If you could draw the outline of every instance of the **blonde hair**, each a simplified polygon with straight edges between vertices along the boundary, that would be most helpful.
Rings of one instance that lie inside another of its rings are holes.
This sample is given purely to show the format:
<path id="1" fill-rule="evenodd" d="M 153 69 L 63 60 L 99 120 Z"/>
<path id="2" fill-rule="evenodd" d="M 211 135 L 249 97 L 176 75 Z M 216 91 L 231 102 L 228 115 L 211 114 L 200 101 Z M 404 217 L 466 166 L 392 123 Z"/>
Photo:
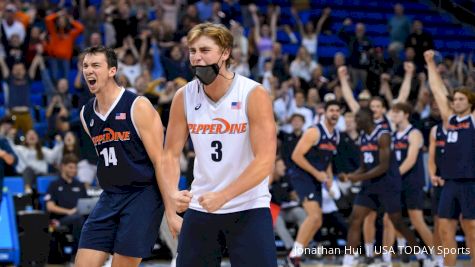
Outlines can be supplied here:
<path id="1" fill-rule="evenodd" d="M 229 29 L 224 26 L 225 25 L 206 22 L 207 23 L 202 23 L 195 26 L 188 32 L 187 36 L 187 40 L 188 44 L 190 44 L 197 40 L 199 37 L 204 36 L 208 37 L 214 40 L 219 47 L 224 50 L 229 48 L 229 57 L 226 61 L 226 66 L 229 67 L 231 63 L 232 58 L 233 36 Z"/>

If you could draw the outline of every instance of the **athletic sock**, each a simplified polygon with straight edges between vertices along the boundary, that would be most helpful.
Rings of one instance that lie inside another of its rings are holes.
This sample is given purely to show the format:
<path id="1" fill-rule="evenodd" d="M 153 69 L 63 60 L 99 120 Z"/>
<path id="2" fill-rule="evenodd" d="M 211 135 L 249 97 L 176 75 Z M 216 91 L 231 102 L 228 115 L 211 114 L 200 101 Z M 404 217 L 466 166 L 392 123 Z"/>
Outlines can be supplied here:
<path id="1" fill-rule="evenodd" d="M 303 256 L 304 248 L 302 244 L 298 242 L 294 242 L 293 248 L 292 249 L 289 255 L 290 258 L 299 257 Z"/>
<path id="2" fill-rule="evenodd" d="M 374 257 L 374 243 L 365 243 L 365 255 L 368 257 Z"/>

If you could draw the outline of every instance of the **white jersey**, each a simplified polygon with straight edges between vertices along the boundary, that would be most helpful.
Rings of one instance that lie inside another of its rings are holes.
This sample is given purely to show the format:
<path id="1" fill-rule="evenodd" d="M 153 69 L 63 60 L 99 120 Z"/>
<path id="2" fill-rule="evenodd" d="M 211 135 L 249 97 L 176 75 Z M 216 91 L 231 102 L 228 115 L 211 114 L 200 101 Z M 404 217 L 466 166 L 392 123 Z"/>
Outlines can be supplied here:
<path id="1" fill-rule="evenodd" d="M 212 101 L 204 92 L 202 85 L 198 80 L 193 80 L 186 85 L 184 92 L 186 120 L 195 151 L 194 172 L 194 180 L 191 186 L 193 197 L 190 204 L 190 208 L 198 211 L 207 212 L 198 202 L 198 198 L 205 193 L 219 191 L 225 188 L 235 180 L 248 166 L 254 158 L 251 146 L 249 131 L 249 122 L 247 114 L 248 95 L 260 84 L 236 73 L 232 84 L 224 96 L 217 102 Z M 222 207 L 213 213 L 223 214 L 258 208 L 269 207 L 270 195 L 268 188 L 268 176 L 260 184 L 229 201 Z"/>

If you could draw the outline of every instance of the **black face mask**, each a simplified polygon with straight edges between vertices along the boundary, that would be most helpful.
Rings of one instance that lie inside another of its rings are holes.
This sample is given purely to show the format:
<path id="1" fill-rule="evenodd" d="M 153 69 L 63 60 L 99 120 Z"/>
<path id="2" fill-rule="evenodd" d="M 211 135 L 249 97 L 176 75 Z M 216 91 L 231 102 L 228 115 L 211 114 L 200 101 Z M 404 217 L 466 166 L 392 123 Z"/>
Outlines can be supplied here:
<path id="1" fill-rule="evenodd" d="M 193 75 L 197 77 L 204 85 L 208 85 L 212 83 L 217 77 L 219 73 L 220 67 L 217 63 L 201 66 L 200 65 L 192 66 L 192 71 Z M 223 50 L 223 52 L 218 60 L 218 63 L 221 58 L 224 52 Z"/>
<path id="2" fill-rule="evenodd" d="M 204 85 L 208 85 L 212 83 L 216 78 L 218 76 L 220 67 L 219 67 L 217 63 L 212 64 L 203 66 L 192 66 L 192 71 L 193 75 L 197 77 Z"/>

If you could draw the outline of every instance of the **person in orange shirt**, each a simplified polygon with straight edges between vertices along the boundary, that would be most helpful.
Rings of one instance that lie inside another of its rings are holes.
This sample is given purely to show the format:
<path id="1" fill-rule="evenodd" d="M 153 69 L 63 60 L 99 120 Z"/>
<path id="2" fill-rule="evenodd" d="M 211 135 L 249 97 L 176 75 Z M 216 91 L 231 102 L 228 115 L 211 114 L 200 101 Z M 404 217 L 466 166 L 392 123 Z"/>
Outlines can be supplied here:
<path id="1" fill-rule="evenodd" d="M 50 57 L 50 61 L 49 61 L 53 79 L 56 81 L 61 78 L 66 78 L 70 68 L 70 62 L 73 55 L 73 50 L 75 39 L 84 31 L 84 27 L 80 22 L 73 19 L 74 18 L 63 10 L 47 16 L 45 19 L 46 26 L 49 34 L 48 53 Z"/>

